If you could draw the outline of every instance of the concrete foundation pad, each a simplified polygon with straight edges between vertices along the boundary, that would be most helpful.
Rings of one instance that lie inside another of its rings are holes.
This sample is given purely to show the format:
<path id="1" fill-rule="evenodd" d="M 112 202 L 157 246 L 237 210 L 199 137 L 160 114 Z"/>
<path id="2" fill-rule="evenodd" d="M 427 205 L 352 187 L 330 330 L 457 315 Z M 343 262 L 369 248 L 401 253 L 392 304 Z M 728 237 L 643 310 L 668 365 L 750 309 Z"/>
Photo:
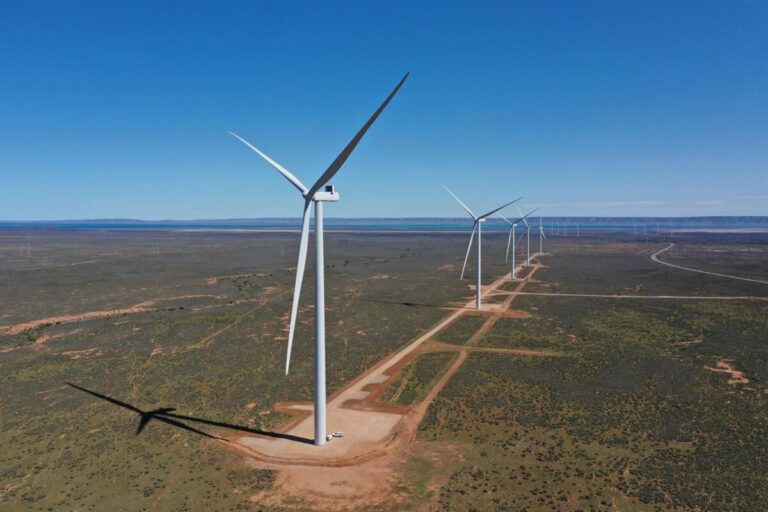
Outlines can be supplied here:
<path id="1" fill-rule="evenodd" d="M 314 425 L 313 416 L 307 417 L 285 434 L 285 438 L 277 438 L 257 436 L 245 436 L 238 438 L 238 442 L 264 456 L 279 459 L 311 460 L 334 459 L 351 459 L 370 453 L 373 449 L 382 447 L 392 435 L 394 428 L 403 416 L 395 413 L 339 408 L 328 408 L 327 415 L 329 434 L 335 431 L 344 432 L 344 437 L 331 439 L 323 446 L 313 445 Z"/>

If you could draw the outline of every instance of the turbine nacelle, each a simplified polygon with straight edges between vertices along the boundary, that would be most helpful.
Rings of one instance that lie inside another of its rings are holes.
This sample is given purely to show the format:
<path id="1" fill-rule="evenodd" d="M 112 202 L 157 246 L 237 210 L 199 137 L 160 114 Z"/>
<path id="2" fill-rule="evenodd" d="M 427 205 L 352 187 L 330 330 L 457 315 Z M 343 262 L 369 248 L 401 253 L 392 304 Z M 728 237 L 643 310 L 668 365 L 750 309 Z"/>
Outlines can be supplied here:
<path id="1" fill-rule="evenodd" d="M 332 202 L 336 202 L 340 200 L 340 195 L 335 191 L 335 187 L 331 185 L 324 186 L 324 190 L 316 192 L 311 200 L 315 201 Z"/>

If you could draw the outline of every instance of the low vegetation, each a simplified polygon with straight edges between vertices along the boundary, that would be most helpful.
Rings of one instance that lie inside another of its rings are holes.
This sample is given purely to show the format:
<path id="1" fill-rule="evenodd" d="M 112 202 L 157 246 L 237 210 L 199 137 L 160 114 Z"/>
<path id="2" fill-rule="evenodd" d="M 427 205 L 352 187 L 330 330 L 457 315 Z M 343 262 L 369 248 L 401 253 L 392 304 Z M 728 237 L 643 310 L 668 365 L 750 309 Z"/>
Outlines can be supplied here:
<path id="1" fill-rule="evenodd" d="M 398 378 L 389 388 L 388 392 L 385 396 L 385 401 L 406 405 L 410 405 L 422 400 L 440 377 L 457 357 L 456 352 L 428 352 L 418 356 L 406 366 Z"/>
<path id="2" fill-rule="evenodd" d="M 280 402 L 312 399 L 312 280 L 305 284 L 291 375 L 282 372 L 289 305 L 296 240 L 285 235 L 149 233 L 31 233 L 29 250 L 17 252 L 18 234 L 0 233 L 0 324 L 4 327 L 57 316 L 125 308 L 160 298 L 148 311 L 69 322 L 52 322 L 0 337 L 0 510 L 266 510 L 253 497 L 274 484 L 275 473 L 253 468 L 244 457 L 214 439 L 275 428 L 288 419 L 274 407 Z M 390 506 L 445 510 L 649 510 L 765 510 L 768 499 L 768 303 L 757 301 L 640 300 L 520 295 L 512 306 L 531 315 L 526 318 L 501 318 L 478 340 L 477 347 L 554 349 L 565 357 L 531 357 L 474 351 L 436 399 L 419 429 L 418 454 L 404 465 L 406 479 L 395 487 L 408 498 Z M 445 317 L 444 306 L 464 304 L 473 295 L 458 278 L 466 238 L 453 236 L 328 235 L 327 262 L 328 388 L 332 392 Z M 585 237 L 548 240 L 548 256 L 525 292 L 705 296 L 768 296 L 766 285 L 705 277 L 653 264 L 647 256 L 667 243 L 651 239 L 600 240 Z M 680 239 L 667 260 L 696 267 L 762 276 L 768 260 L 765 239 Z M 381 400 L 401 404 L 417 403 L 457 356 L 455 352 L 425 352 L 411 362 Z M 436 341 L 465 346 L 486 318 L 468 315 L 436 337 Z M 488 236 L 486 282 L 503 273 L 504 237 Z M 429 455 L 430 449 L 459 454 L 445 467 Z M 138 433 L 140 413 L 166 407 Z M 731 266 L 729 247 L 739 252 Z M 724 365 L 743 376 L 735 380 Z M 66 385 L 67 381 L 103 397 Z"/>
<path id="3" fill-rule="evenodd" d="M 710 302 L 678 300 L 638 301 L 520 296 L 513 305 L 536 315 L 530 319 L 501 319 L 481 341 L 482 346 L 501 345 L 557 346 L 565 349 L 567 358 L 526 358 L 474 352 L 437 399 L 421 426 L 420 438 L 429 442 L 454 440 L 465 447 L 466 461 L 454 472 L 435 500 L 439 509 L 490 510 L 764 510 L 768 499 L 768 389 L 765 384 L 768 355 L 768 304 L 761 302 Z M 558 252 L 545 261 L 552 265 L 537 275 L 539 289 L 573 290 L 583 278 L 577 267 L 560 267 Z M 602 245 L 599 257 L 612 250 L 616 253 L 604 260 L 604 272 L 591 275 L 590 288 L 616 286 L 609 281 L 632 260 L 625 247 Z M 730 382 L 727 374 L 709 370 L 724 358 L 747 378 Z M 640 291 L 664 287 L 670 293 L 670 283 L 659 284 L 646 274 Z M 721 283 L 721 294 L 735 293 L 728 283 Z M 679 293 L 689 295 L 693 284 L 687 283 Z"/>
<path id="4" fill-rule="evenodd" d="M 467 344 L 472 337 L 488 319 L 484 316 L 478 315 L 464 315 L 433 337 L 437 341 L 441 341 L 447 343 L 461 345 Z"/>

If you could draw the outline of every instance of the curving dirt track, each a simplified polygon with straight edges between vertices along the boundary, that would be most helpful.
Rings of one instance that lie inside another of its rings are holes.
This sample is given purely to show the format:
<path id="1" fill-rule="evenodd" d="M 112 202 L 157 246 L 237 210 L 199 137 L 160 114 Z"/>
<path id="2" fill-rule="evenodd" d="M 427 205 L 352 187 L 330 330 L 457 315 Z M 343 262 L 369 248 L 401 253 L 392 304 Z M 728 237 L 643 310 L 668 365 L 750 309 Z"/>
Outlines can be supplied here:
<path id="1" fill-rule="evenodd" d="M 652 254 L 650 258 L 653 262 L 670 267 L 698 273 L 700 273 L 720 277 L 763 284 L 768 284 L 768 281 L 723 274 L 677 265 L 662 261 L 657 257 L 661 254 L 667 251 L 673 247 L 675 243 L 670 243 L 668 246 Z"/>

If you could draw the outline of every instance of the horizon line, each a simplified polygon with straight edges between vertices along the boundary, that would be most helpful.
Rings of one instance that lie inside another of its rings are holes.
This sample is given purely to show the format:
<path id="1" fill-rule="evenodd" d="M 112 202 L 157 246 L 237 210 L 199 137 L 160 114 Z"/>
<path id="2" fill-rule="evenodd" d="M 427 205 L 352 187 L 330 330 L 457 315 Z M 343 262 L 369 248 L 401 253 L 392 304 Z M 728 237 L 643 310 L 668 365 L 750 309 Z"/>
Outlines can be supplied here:
<path id="1" fill-rule="evenodd" d="M 301 217 L 237 217 L 215 218 L 189 218 L 175 219 L 171 218 L 153 219 L 122 217 L 106 218 L 76 218 L 54 219 L 26 219 L 20 220 L 0 219 L 0 223 L 8 224 L 13 223 L 111 223 L 182 223 L 205 222 L 237 222 L 260 221 L 300 221 Z M 587 220 L 596 219 L 677 219 L 681 220 L 690 219 L 758 219 L 768 221 L 768 215 L 700 215 L 678 216 L 658 216 L 616 215 L 607 216 L 597 215 L 581 215 L 577 216 L 561 215 L 539 216 L 535 214 L 534 218 L 551 219 L 583 219 Z M 418 221 L 437 220 L 467 220 L 462 216 L 407 216 L 403 217 L 391 216 L 364 216 L 362 217 L 326 217 L 327 220 L 362 221 L 373 221 L 388 220 L 397 221 L 414 220 Z"/>

